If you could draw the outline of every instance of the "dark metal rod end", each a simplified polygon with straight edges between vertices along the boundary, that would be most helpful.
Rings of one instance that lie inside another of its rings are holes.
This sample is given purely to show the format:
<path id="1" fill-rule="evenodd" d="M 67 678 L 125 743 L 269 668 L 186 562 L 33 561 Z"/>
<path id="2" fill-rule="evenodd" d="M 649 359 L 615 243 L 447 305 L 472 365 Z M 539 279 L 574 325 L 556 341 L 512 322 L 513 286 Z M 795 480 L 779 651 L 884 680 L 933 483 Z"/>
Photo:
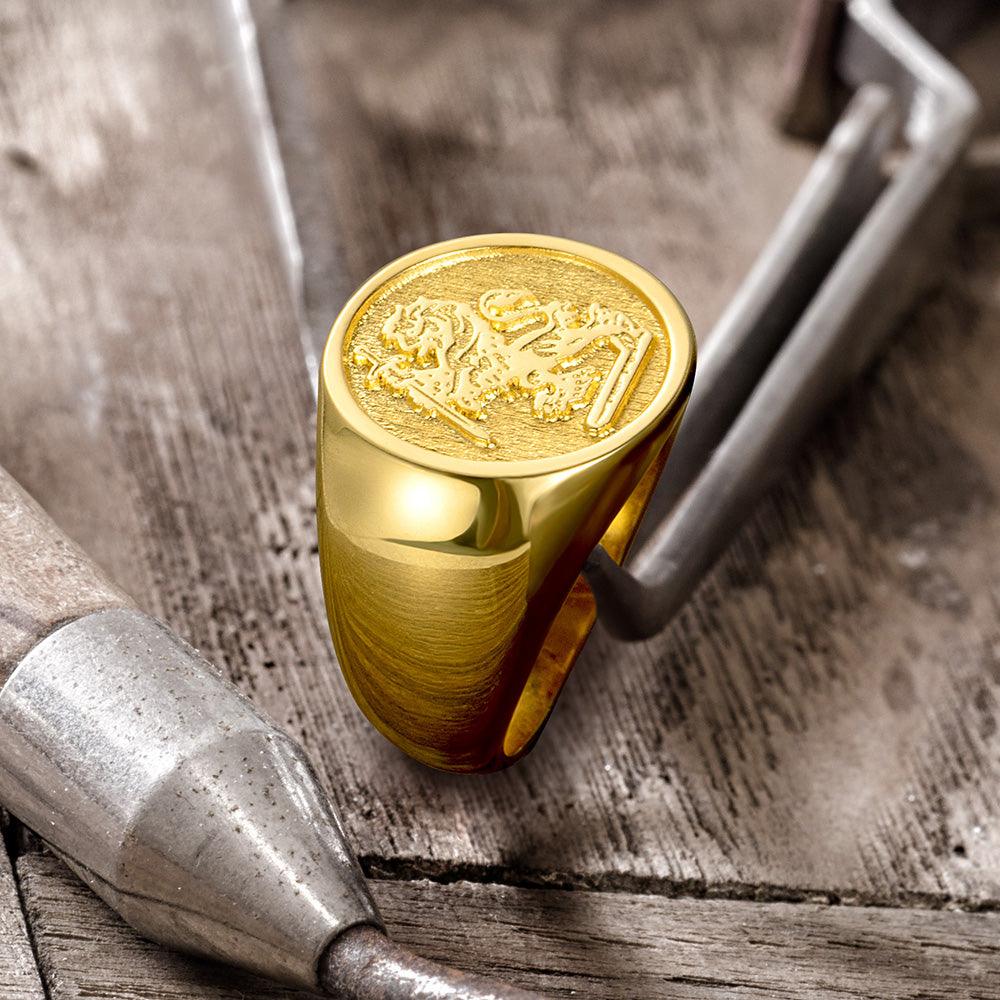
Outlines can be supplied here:
<path id="1" fill-rule="evenodd" d="M 409 1000 L 432 997 L 436 1000 L 540 1000 L 538 995 L 511 986 L 503 985 L 421 958 L 388 938 L 376 926 L 357 925 L 341 933 L 330 946 L 320 963 L 319 978 L 322 989 L 330 995 L 345 1000 Z"/>

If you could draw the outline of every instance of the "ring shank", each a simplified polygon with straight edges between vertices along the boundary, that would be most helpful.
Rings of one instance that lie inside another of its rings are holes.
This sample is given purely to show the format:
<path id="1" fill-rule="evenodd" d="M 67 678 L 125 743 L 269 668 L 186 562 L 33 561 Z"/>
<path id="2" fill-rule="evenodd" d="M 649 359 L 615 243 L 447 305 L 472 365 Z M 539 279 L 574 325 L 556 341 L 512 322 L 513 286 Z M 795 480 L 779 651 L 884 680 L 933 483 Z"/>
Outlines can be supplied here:
<path id="1" fill-rule="evenodd" d="M 580 573 L 572 585 L 547 634 L 510 719 L 502 745 L 503 767 L 514 762 L 530 749 L 545 723 L 576 659 L 582 651 L 597 618 L 596 600 L 584 575 Z M 627 554 L 669 454 L 676 431 L 676 425 L 632 492 L 599 541 L 615 562 L 621 563 Z"/>
<path id="2" fill-rule="evenodd" d="M 318 511 L 321 563 L 329 618 L 341 667 L 355 699 L 375 727 L 414 758 L 434 767 L 455 771 L 491 771 L 508 766 L 530 750 L 596 620 L 596 604 L 579 568 L 599 540 L 616 560 L 622 560 L 660 473 L 680 419 L 680 411 L 642 440 L 628 442 L 624 450 L 569 474 L 508 481 L 500 479 L 467 480 L 412 466 L 370 444 L 339 423 L 335 408 L 320 400 L 321 444 L 318 461 Z M 426 500 L 427 511 L 413 511 L 414 497 Z"/>

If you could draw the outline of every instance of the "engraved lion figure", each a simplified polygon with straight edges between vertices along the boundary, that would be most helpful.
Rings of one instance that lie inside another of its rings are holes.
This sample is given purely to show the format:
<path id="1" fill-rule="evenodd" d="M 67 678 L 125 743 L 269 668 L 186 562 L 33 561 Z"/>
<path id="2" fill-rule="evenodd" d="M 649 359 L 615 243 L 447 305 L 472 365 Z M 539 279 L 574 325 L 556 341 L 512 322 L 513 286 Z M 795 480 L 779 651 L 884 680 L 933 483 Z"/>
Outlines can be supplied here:
<path id="1" fill-rule="evenodd" d="M 363 348 L 353 350 L 352 361 L 367 369 L 366 386 L 370 389 L 384 388 L 407 398 L 412 407 L 439 417 L 480 445 L 491 447 L 494 443 L 484 424 L 489 404 L 499 398 L 510 400 L 529 396 L 534 416 L 547 421 L 570 419 L 576 411 L 589 406 L 584 428 L 593 435 L 607 434 L 640 375 L 653 335 L 622 312 L 594 303 L 582 308 L 566 301 L 543 302 L 524 289 L 494 289 L 484 292 L 475 303 L 420 297 L 396 306 L 381 328 L 381 341 L 392 353 L 379 359 Z"/>

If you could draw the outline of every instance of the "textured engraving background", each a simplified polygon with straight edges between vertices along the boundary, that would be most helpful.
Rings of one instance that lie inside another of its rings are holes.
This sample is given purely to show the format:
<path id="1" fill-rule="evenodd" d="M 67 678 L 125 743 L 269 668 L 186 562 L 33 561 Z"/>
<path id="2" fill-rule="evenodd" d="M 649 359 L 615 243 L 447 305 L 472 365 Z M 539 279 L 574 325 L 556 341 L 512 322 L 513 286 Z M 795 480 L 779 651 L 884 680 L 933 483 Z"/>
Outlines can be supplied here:
<path id="1" fill-rule="evenodd" d="M 397 305 L 407 305 L 419 296 L 475 304 L 482 293 L 492 288 L 523 289 L 535 295 L 541 302 L 568 301 L 584 310 L 592 302 L 621 311 L 654 335 L 652 345 L 614 426 L 621 430 L 646 409 L 664 381 L 669 355 L 664 325 L 639 291 L 606 269 L 579 257 L 542 251 L 496 249 L 490 252 L 437 261 L 408 270 L 371 297 L 356 317 L 345 340 L 344 362 L 353 394 L 365 411 L 382 426 L 407 441 L 454 457 L 512 461 L 564 454 L 593 443 L 594 437 L 583 424 L 587 407 L 578 410 L 567 420 L 545 420 L 533 415 L 529 396 L 509 401 L 499 397 L 487 405 L 485 424 L 496 445 L 492 448 L 483 447 L 442 420 L 417 411 L 409 401 L 384 389 L 366 389 L 366 369 L 350 359 L 353 351 L 362 346 L 378 357 L 385 357 L 389 349 L 382 345 L 381 327 Z M 585 359 L 607 373 L 616 352 L 603 347 Z"/>

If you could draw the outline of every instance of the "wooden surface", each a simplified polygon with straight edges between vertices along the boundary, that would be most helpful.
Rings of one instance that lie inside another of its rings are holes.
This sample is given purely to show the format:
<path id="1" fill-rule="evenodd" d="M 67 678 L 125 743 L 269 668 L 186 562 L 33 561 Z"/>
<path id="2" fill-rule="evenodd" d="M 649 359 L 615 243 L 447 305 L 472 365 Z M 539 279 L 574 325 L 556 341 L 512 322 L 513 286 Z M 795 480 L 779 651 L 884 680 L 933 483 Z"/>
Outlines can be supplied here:
<path id="1" fill-rule="evenodd" d="M 944 289 L 920 309 L 883 364 L 816 434 L 783 488 L 766 501 L 675 625 L 650 643 L 627 647 L 595 633 L 536 751 L 509 773 L 474 779 L 433 773 L 405 759 L 369 728 L 346 692 L 330 650 L 314 553 L 311 392 L 272 199 L 258 166 L 261 146 L 230 17 L 207 2 L 145 3 L 8 2 L 0 35 L 0 260 L 0 460 L 145 609 L 169 621 L 307 747 L 384 899 L 390 922 L 415 947 L 490 967 L 556 995 L 654 997 L 770 993 L 817 995 L 998 996 L 993 914 L 936 912 L 935 908 L 995 909 L 1000 901 L 997 692 L 1000 675 L 1000 480 L 996 265 L 1000 228 L 987 217 L 941 254 Z M 328 324 L 345 291 L 399 251 L 465 231 L 528 228 L 587 239 L 632 256 L 671 283 L 704 332 L 732 292 L 805 171 L 811 152 L 781 140 L 769 125 L 789 9 L 785 3 L 325 4 L 256 4 L 265 72 L 306 257 L 306 317 L 313 330 Z M 49 997 L 147 997 L 156 976 L 164 997 L 236 996 L 241 989 L 138 942 L 29 843 L 16 862 Z M 495 948 L 481 928 L 505 926 Z M 841 900 L 883 908 L 816 907 Z"/>
<path id="2" fill-rule="evenodd" d="M 395 839 L 394 848 L 411 870 L 438 871 L 458 863 L 522 879 L 603 886 L 677 885 L 745 894 L 819 892 L 866 901 L 992 899 L 1000 892 L 1000 832 L 990 822 L 1000 798 L 969 760 L 989 758 L 989 734 L 969 721 L 993 711 L 989 667 L 967 650 L 999 636 L 993 597 L 1000 577 L 983 556 L 1000 468 L 995 447 L 966 445 L 969 428 L 997 428 L 992 315 L 969 321 L 972 276 L 948 260 L 952 281 L 944 296 L 921 312 L 873 384 L 861 387 L 814 441 L 784 490 L 767 502 L 677 624 L 649 643 L 631 647 L 594 637 L 536 753 L 520 767 L 479 787 L 438 780 L 428 847 Z M 383 260 L 410 247 L 471 231 L 539 229 L 593 241 L 634 257 L 673 286 L 701 332 L 708 330 L 799 183 L 808 156 L 770 127 L 788 5 L 713 3 L 483 5 L 459 18 L 455 4 L 258 3 L 262 53 L 306 261 L 306 299 L 315 307 L 346 273 L 354 285 Z M 378 763 L 365 782 L 394 803 L 425 792 Z M 336 256 L 316 230 L 314 207 L 323 204 L 342 246 Z M 967 252 L 964 269 L 991 272 L 991 246 Z"/>
<path id="3" fill-rule="evenodd" d="M 994 997 L 1000 970 L 1000 915 L 800 904 L 665 899 L 644 894 L 526 889 L 461 881 L 447 886 L 425 881 L 375 881 L 372 888 L 392 936 L 432 957 L 475 971 L 484 971 L 552 997 L 597 996 L 607 1000 L 745 998 Z M 48 981 L 57 983 L 57 997 L 77 998 L 114 997 L 135 1000 L 241 1000 L 247 996 L 275 998 L 305 997 L 214 965 L 171 954 L 139 938 L 52 857 L 34 853 L 19 860 L 19 871 L 28 910 L 33 918 L 41 967 Z M 461 928 L 462 946 L 456 948 L 456 925 Z"/>
<path id="4" fill-rule="evenodd" d="M 524 231 L 571 237 L 612 249 L 650 268 L 665 280 L 686 306 L 698 331 L 705 332 L 727 302 L 803 176 L 813 151 L 784 141 L 771 125 L 779 65 L 791 25 L 786 1 L 721 0 L 611 4 L 572 0 L 477 3 L 472 11 L 460 0 L 347 2 L 252 0 L 260 34 L 260 49 L 304 255 L 307 315 L 320 347 L 342 302 L 359 283 L 394 256 L 430 242 L 479 232 Z"/>
<path id="5" fill-rule="evenodd" d="M 29 937 L 23 909 L 23 901 L 7 851 L 0 851 L 0 982 L 3 986 L 3 1000 L 43 1000 L 44 995 L 40 973 Z M 7 816 L 0 810 L 0 833 L 5 832 Z"/>

